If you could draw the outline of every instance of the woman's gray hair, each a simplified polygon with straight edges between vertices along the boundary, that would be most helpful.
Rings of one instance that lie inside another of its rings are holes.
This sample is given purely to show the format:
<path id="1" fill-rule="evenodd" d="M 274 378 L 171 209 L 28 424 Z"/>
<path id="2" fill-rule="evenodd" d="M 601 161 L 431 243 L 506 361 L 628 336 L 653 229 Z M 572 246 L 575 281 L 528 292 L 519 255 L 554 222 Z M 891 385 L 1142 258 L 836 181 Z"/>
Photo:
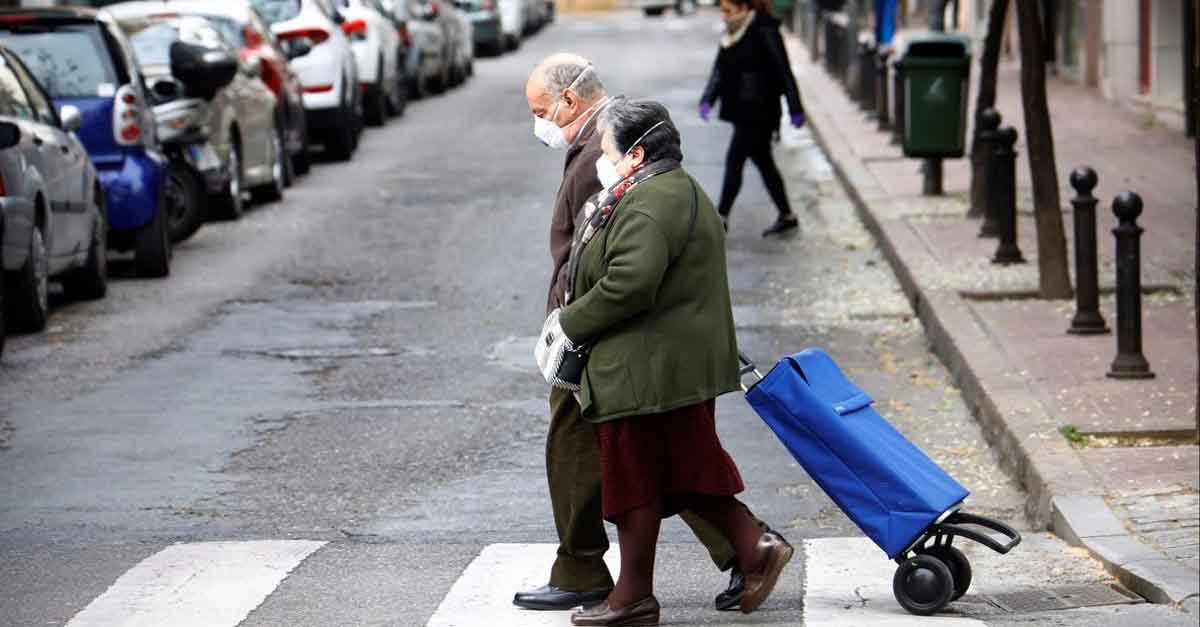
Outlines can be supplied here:
<path id="1" fill-rule="evenodd" d="M 616 99 L 609 103 L 600 114 L 598 124 L 602 131 L 611 134 L 615 146 L 622 154 L 628 151 L 636 144 L 642 146 L 646 154 L 644 161 L 649 162 L 665 159 L 682 160 L 681 137 L 670 116 L 668 109 L 660 103 L 649 100 L 638 100 Z"/>
<path id="2" fill-rule="evenodd" d="M 572 61 L 567 61 L 548 66 L 544 70 L 544 81 L 548 92 L 556 98 L 562 94 L 569 87 L 581 98 L 588 102 L 599 97 L 604 93 L 605 87 L 594 67 L 587 63 Z"/>

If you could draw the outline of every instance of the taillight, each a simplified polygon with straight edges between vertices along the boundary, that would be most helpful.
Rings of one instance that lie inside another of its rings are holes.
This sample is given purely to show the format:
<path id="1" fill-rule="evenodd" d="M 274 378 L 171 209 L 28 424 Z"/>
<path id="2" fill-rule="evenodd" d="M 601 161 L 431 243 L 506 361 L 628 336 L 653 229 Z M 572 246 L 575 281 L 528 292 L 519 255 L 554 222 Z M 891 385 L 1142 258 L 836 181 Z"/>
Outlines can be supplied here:
<path id="1" fill-rule="evenodd" d="M 341 25 L 343 32 L 353 40 L 362 41 L 366 39 L 367 35 L 367 22 L 363 19 L 353 19 L 346 21 Z"/>
<path id="2" fill-rule="evenodd" d="M 261 33 L 252 26 L 248 25 L 244 29 L 244 37 L 247 48 L 257 48 L 263 45 L 265 39 Z"/>
<path id="3" fill-rule="evenodd" d="M 308 28 L 282 32 L 277 35 L 278 39 L 284 40 L 305 38 L 310 40 L 314 46 L 329 39 L 330 33 L 323 29 L 319 28 Z"/>
<path id="4" fill-rule="evenodd" d="M 481 9 L 485 11 L 489 11 L 494 10 L 496 5 L 494 0 L 482 0 L 481 5 Z"/>
<path id="5" fill-rule="evenodd" d="M 117 144 L 129 146 L 138 144 L 142 140 L 143 132 L 141 125 L 142 110 L 135 91 L 132 86 L 127 84 L 118 89 L 114 97 L 113 118 L 114 138 Z"/>
<path id="6" fill-rule="evenodd" d="M 412 48 L 412 39 L 406 23 L 402 23 L 398 28 L 399 37 L 402 45 L 405 48 Z"/>
<path id="7" fill-rule="evenodd" d="M 0 196 L 4 196 L 7 195 L 6 187 L 4 181 L 2 174 L 0 174 Z"/>

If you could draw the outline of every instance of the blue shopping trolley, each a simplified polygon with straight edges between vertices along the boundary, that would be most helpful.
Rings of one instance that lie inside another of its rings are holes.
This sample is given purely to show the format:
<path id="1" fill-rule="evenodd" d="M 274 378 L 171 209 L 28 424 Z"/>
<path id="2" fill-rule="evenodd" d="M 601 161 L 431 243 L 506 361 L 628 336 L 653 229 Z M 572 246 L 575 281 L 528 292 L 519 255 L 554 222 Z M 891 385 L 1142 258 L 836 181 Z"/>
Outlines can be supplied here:
<path id="1" fill-rule="evenodd" d="M 743 377 L 753 374 L 758 380 L 744 390 L 749 403 L 808 473 L 857 526 L 899 565 L 893 579 L 893 590 L 899 604 L 914 615 L 930 615 L 965 594 L 972 581 L 971 565 L 963 553 L 951 545 L 956 537 L 968 538 L 1004 555 L 1021 542 L 1019 532 L 1000 522 L 960 510 L 969 492 L 872 409 L 873 399 L 849 381 L 829 355 L 815 347 L 782 359 L 764 377 L 751 360 L 741 355 Z M 1001 543 L 979 527 L 1001 534 L 1008 541 Z"/>

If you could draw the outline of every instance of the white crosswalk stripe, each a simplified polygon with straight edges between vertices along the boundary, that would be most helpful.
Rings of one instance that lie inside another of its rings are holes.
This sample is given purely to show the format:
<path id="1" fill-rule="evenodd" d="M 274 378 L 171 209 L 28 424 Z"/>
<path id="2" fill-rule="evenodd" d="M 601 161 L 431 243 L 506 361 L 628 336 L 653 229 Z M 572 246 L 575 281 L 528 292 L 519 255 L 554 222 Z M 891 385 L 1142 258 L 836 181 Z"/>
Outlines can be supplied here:
<path id="1" fill-rule="evenodd" d="M 908 614 L 897 604 L 892 591 L 892 580 L 896 567 L 868 538 L 832 538 L 805 541 L 805 624 L 809 627 L 847 627 L 857 625 L 870 625 L 876 627 L 920 627 L 934 625 L 941 627 L 983 627 L 984 623 L 977 620 L 947 616 L 921 617 Z"/>
<path id="2" fill-rule="evenodd" d="M 173 545 L 147 558 L 122 575 L 114 584 L 67 623 L 67 627 L 235 627 L 268 597 L 291 571 L 325 543 L 310 541 L 254 541 L 250 542 L 210 542 Z"/>

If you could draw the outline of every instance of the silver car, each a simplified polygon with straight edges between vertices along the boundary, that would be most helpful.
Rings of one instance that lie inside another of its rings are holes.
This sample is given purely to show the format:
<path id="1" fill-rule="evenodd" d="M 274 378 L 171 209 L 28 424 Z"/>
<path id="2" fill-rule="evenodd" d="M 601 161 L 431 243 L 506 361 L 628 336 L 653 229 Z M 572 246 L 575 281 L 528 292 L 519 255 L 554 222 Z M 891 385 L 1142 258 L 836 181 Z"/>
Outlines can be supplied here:
<path id="1" fill-rule="evenodd" d="M 0 243 L 3 274 L 0 318 L 7 318 L 15 329 L 32 333 L 45 328 L 49 311 L 48 282 L 52 276 L 61 279 L 68 296 L 83 299 L 103 298 L 107 289 L 106 236 L 102 191 L 87 152 L 74 133 L 82 123 L 79 109 L 69 105 L 56 112 L 48 96 L 15 55 L 0 46 Z"/>

